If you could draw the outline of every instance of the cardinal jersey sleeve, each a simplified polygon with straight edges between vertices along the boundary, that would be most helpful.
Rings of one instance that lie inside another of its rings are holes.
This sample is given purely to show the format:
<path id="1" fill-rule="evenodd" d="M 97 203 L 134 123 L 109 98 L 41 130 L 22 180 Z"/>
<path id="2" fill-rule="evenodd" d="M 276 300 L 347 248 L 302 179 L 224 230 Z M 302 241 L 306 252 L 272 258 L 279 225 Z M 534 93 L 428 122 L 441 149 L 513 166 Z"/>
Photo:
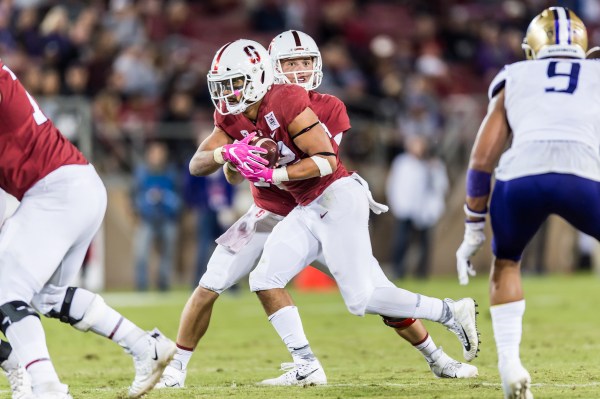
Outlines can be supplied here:
<path id="1" fill-rule="evenodd" d="M 276 85 L 277 89 L 272 91 L 272 96 L 270 100 L 275 116 L 282 119 L 281 120 L 282 127 L 287 130 L 287 128 L 291 122 L 307 108 L 311 107 L 311 102 L 305 89 L 299 86 L 290 84 L 288 85 Z"/>
<path id="2" fill-rule="evenodd" d="M 318 93 L 314 91 L 310 93 L 311 107 L 315 112 L 319 118 L 319 119 L 327 128 L 332 136 L 334 137 L 339 134 L 345 132 L 351 128 L 349 117 L 344 103 L 336 97 L 331 95 Z"/>

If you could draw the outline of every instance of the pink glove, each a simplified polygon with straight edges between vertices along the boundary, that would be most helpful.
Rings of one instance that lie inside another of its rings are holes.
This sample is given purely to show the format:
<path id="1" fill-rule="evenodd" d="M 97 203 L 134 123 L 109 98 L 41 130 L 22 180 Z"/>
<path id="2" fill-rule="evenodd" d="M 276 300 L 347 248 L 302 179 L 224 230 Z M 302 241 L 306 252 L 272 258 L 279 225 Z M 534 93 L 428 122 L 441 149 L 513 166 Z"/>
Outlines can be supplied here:
<path id="1" fill-rule="evenodd" d="M 230 162 L 236 166 L 240 170 L 254 171 L 264 167 L 269 162 L 264 158 L 259 154 L 266 154 L 268 151 L 260 147 L 254 146 L 248 144 L 253 137 L 257 134 L 253 132 L 240 141 L 230 144 L 224 145 L 221 150 L 222 156 L 224 161 Z"/>
<path id="2" fill-rule="evenodd" d="M 238 169 L 241 175 L 249 181 L 254 183 L 259 182 L 275 184 L 278 184 L 289 180 L 286 168 L 282 167 L 275 169 L 266 168 L 265 166 L 261 165 L 261 168 L 257 170 Z"/>

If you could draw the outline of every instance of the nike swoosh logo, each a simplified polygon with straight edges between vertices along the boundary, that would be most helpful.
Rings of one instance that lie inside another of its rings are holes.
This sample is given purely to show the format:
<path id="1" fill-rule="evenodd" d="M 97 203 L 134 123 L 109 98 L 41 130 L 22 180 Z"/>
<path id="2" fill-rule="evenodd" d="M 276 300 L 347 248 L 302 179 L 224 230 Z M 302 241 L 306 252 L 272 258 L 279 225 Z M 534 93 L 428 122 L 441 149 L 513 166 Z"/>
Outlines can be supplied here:
<path id="1" fill-rule="evenodd" d="M 320 218 L 323 219 L 328 212 L 329 211 L 324 212 L 326 213 L 320 214 Z"/>
<path id="2" fill-rule="evenodd" d="M 314 373 L 319 369 L 317 368 L 316 368 L 309 373 L 305 375 L 300 375 L 297 371 L 296 375 L 296 379 L 299 381 L 301 381 L 305 379 Z"/>
<path id="3" fill-rule="evenodd" d="M 466 344 L 464 346 L 467 351 L 470 351 L 471 349 L 471 345 L 468 336 L 465 331 L 463 327 L 461 326 L 462 331 L 466 341 Z"/>
<path id="4" fill-rule="evenodd" d="M 270 133 L 270 137 L 273 139 L 274 138 L 276 133 L 274 132 L 272 133 Z"/>
<path id="5" fill-rule="evenodd" d="M 158 356 L 156 346 L 154 348 L 154 352 L 155 352 L 153 356 L 152 357 L 153 360 L 158 360 Z"/>

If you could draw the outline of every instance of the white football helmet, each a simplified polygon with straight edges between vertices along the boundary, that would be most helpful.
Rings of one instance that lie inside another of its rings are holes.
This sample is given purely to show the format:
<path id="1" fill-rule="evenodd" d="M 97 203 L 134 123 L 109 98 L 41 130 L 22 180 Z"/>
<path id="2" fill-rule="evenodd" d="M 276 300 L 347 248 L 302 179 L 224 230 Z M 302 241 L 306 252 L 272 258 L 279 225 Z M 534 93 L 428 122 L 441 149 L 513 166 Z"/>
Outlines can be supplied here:
<path id="1" fill-rule="evenodd" d="M 586 27 L 581 20 L 573 11 L 563 7 L 551 7 L 544 10 L 532 20 L 527 30 L 526 36 L 523 42 L 522 47 L 525 52 L 527 59 L 537 59 L 553 57 L 558 57 L 585 58 L 588 44 Z"/>
<path id="2" fill-rule="evenodd" d="M 262 45 L 252 40 L 239 39 L 223 46 L 216 53 L 212 62 L 210 70 L 207 75 L 209 90 L 213 103 L 218 112 L 224 115 L 242 113 L 251 105 L 261 100 L 271 87 L 274 81 L 273 71 L 269 53 Z"/>
<path id="3" fill-rule="evenodd" d="M 269 53 L 272 60 L 276 83 L 292 83 L 297 84 L 303 87 L 307 90 L 315 90 L 321 83 L 323 75 L 322 68 L 322 60 L 320 52 L 314 40 L 308 35 L 300 31 L 294 30 L 290 30 L 277 35 L 272 41 L 269 47 Z M 283 72 L 281 61 L 286 59 L 301 58 L 305 58 L 310 56 L 313 60 L 313 69 L 293 72 L 295 77 L 294 82 L 290 81 Z M 302 83 L 298 81 L 298 74 L 303 74 L 310 73 L 310 77 L 306 82 Z"/>

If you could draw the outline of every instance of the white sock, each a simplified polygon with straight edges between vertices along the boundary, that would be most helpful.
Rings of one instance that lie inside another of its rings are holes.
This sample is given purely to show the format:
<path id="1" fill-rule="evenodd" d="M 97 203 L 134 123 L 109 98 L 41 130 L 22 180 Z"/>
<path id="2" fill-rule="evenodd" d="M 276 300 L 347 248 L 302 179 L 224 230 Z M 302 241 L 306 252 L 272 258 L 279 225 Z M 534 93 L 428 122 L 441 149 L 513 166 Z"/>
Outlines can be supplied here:
<path id="1" fill-rule="evenodd" d="M 171 363 L 172 366 L 181 370 L 185 370 L 190 360 L 194 350 L 190 350 L 187 348 L 183 348 L 179 345 L 177 345 L 177 350 Z"/>
<path id="2" fill-rule="evenodd" d="M 293 358 L 295 363 L 301 363 L 316 359 L 310 347 L 304 332 L 300 316 L 296 306 L 286 306 L 269 316 L 269 320 L 277 332 L 288 349 Z"/>
<path id="3" fill-rule="evenodd" d="M 442 300 L 418 294 L 396 287 L 380 287 L 375 289 L 366 307 L 366 313 L 373 314 L 385 315 L 389 317 L 424 319 L 434 321 L 439 321 L 442 316 L 444 304 Z"/>
<path id="4" fill-rule="evenodd" d="M 519 348 L 522 335 L 522 321 L 525 309 L 525 300 L 522 300 L 514 302 L 491 306 L 490 310 L 491 314 L 494 334 L 498 355 L 499 364 L 510 364 L 516 362 L 520 365 L 520 359 Z"/>
<path id="5" fill-rule="evenodd" d="M 436 345 L 429 334 L 427 334 L 426 338 L 420 343 L 413 345 L 425 358 L 428 362 L 433 362 L 433 358 L 432 360 L 431 355 L 437 348 L 438 347 Z"/>
<path id="6" fill-rule="evenodd" d="M 74 294 L 70 310 L 70 316 L 77 320 L 82 319 L 86 312 L 90 312 L 90 306 L 94 306 L 93 312 L 98 314 L 90 328 L 94 333 L 113 340 L 126 349 L 130 349 L 145 332 L 108 305 L 102 300 L 100 301 L 96 300 L 97 294 L 81 288 L 77 288 Z"/>
<path id="7" fill-rule="evenodd" d="M 40 319 L 34 316 L 28 316 L 12 324 L 8 327 L 5 334 L 18 358 L 23 365 L 25 366 L 31 377 L 33 386 L 44 384 L 50 382 L 60 382 L 50 358 L 45 339 L 45 334 Z"/>

